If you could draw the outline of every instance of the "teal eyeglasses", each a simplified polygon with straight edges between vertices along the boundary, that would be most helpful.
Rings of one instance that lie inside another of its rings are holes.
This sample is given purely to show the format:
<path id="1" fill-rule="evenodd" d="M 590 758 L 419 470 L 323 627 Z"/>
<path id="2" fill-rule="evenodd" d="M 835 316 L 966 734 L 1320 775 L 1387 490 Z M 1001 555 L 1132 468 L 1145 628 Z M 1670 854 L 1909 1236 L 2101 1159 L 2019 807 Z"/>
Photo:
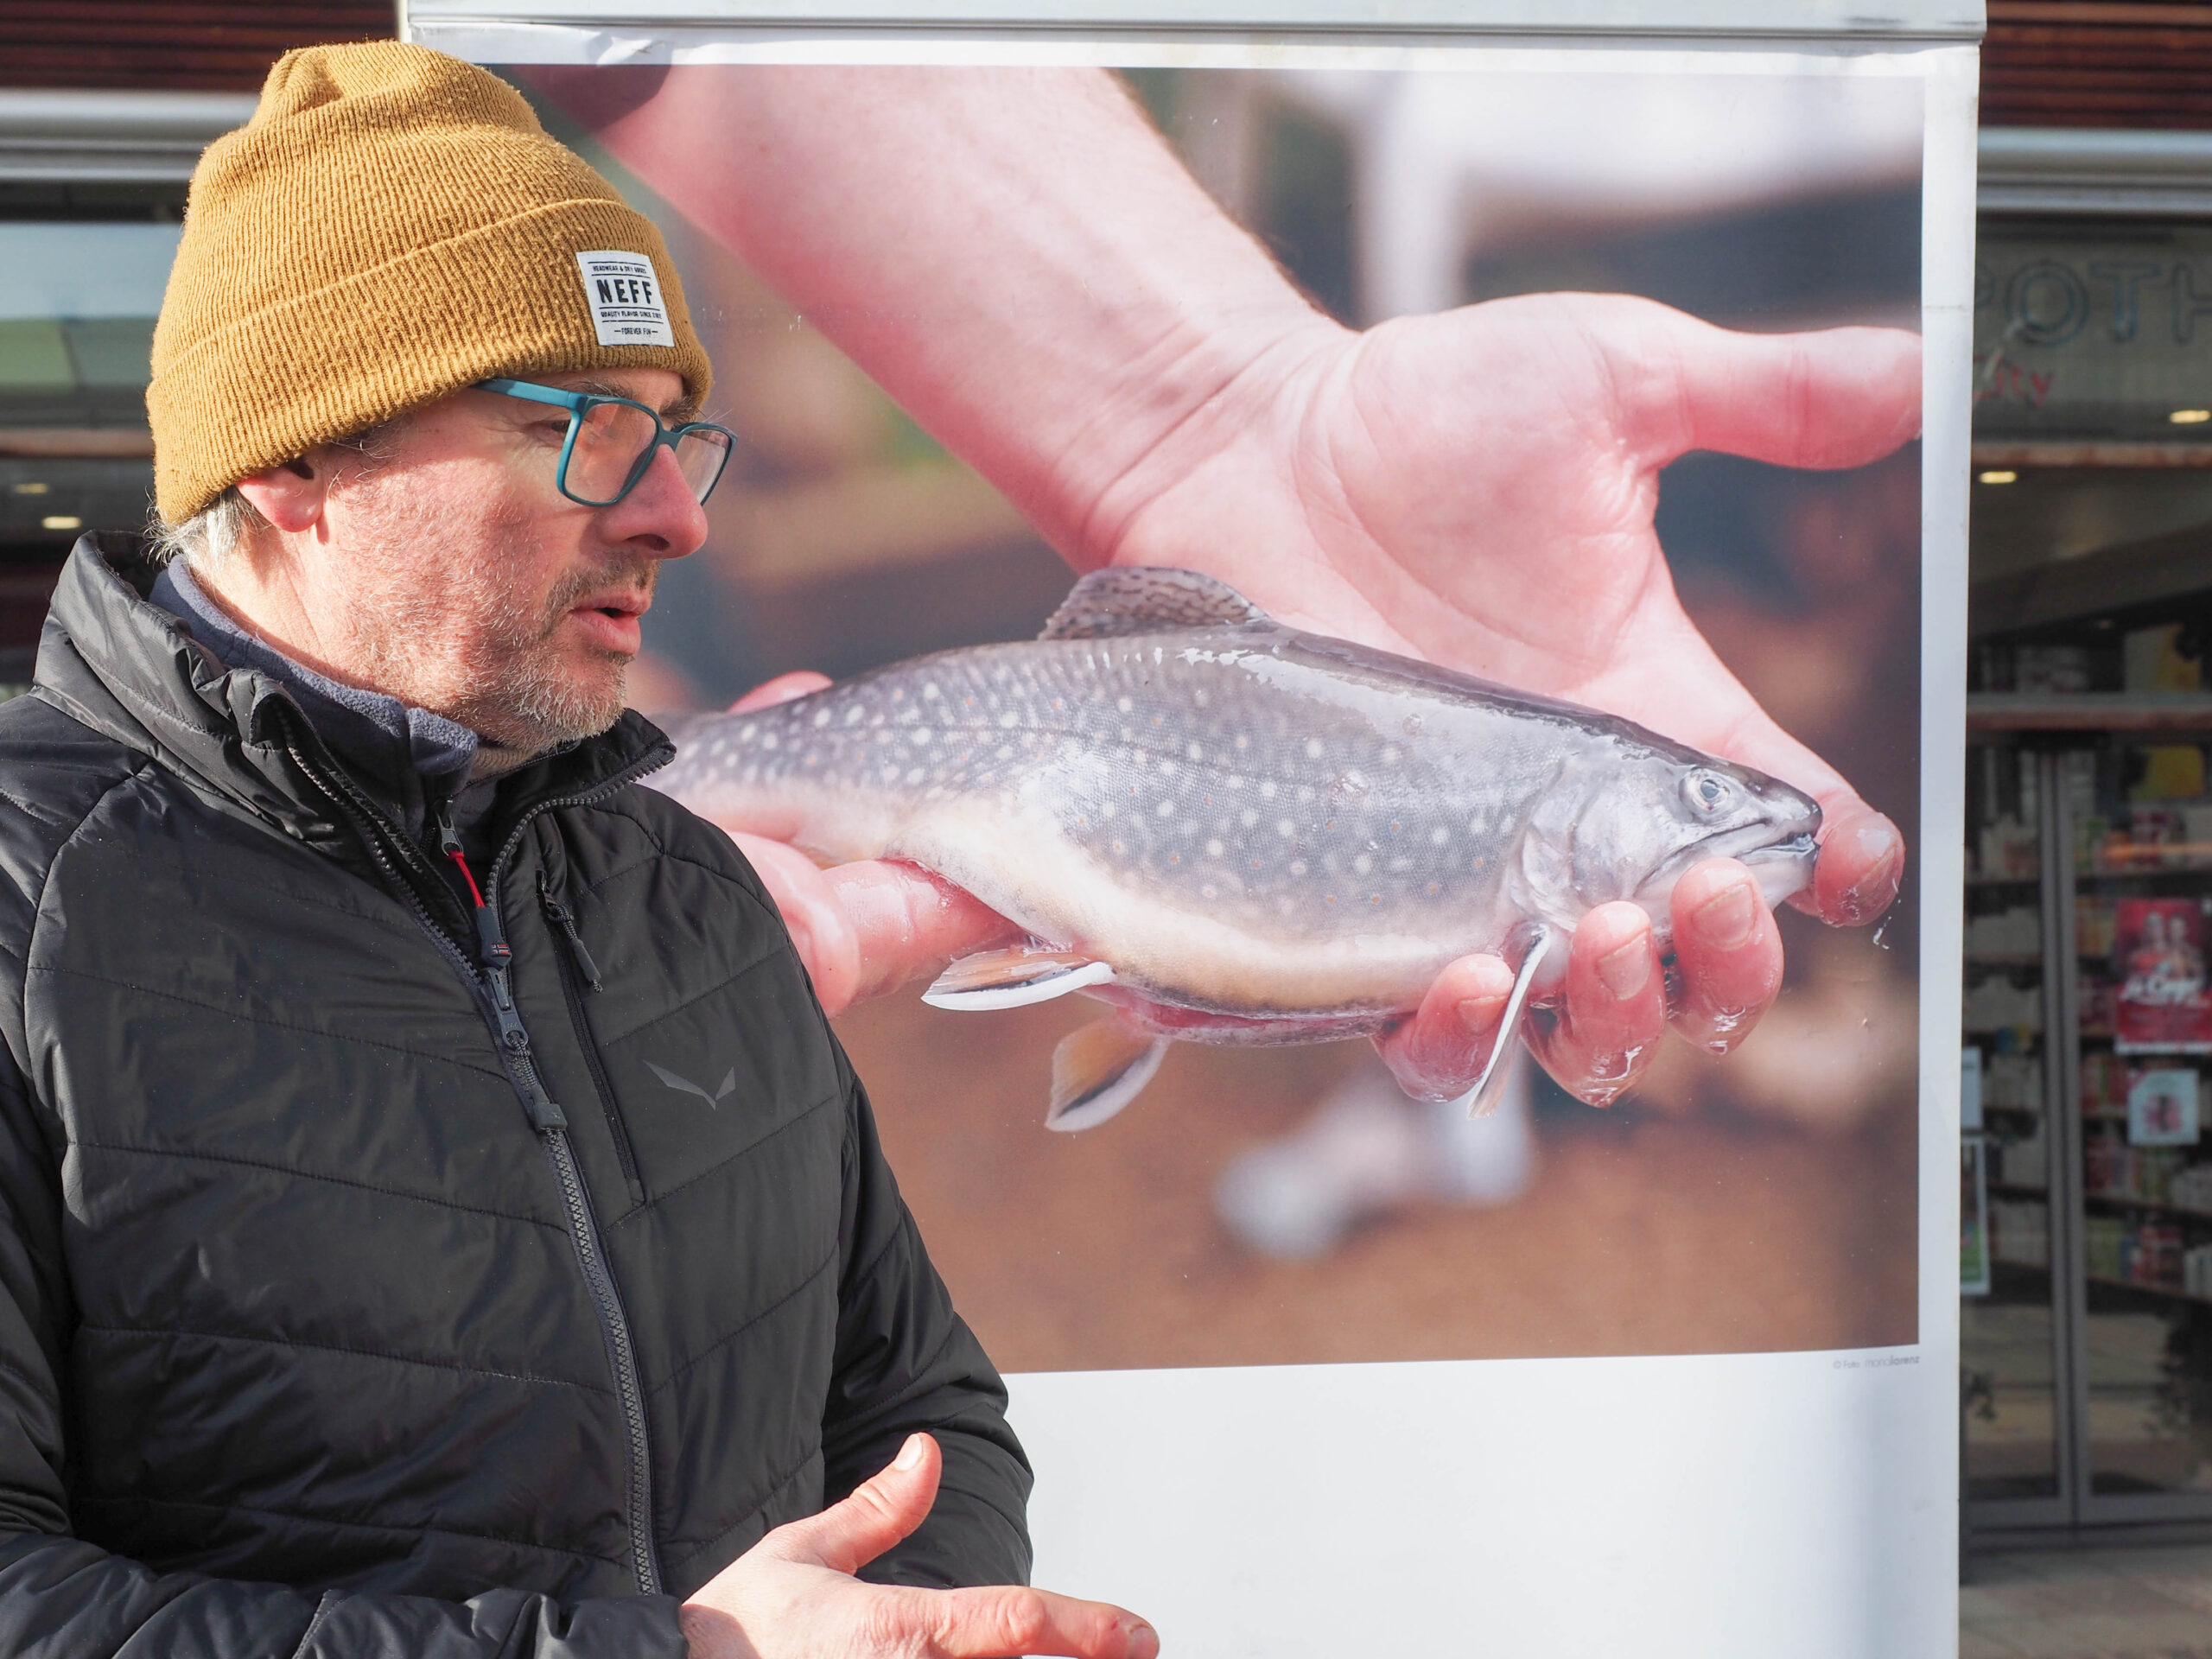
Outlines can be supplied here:
<path id="1" fill-rule="evenodd" d="M 568 391 L 518 379 L 494 378 L 475 383 L 478 389 L 569 410 L 569 423 L 557 462 L 556 486 L 567 499 L 594 507 L 611 506 L 624 499 L 646 474 L 658 448 L 666 445 L 696 500 L 704 504 L 724 471 L 736 441 L 729 429 L 709 423 L 690 423 L 669 429 L 654 410 L 632 400 L 603 394 Z"/>

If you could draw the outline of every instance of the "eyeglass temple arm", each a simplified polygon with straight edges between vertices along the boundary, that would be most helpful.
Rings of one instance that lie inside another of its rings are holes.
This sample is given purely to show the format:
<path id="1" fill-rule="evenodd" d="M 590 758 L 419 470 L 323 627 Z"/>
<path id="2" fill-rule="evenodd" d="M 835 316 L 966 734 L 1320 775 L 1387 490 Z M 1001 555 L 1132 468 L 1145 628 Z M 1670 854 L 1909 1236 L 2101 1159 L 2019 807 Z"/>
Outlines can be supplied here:
<path id="1" fill-rule="evenodd" d="M 474 383 L 474 388 L 492 391 L 545 404 L 575 410 L 586 394 L 569 392 L 505 378 L 490 378 Z"/>

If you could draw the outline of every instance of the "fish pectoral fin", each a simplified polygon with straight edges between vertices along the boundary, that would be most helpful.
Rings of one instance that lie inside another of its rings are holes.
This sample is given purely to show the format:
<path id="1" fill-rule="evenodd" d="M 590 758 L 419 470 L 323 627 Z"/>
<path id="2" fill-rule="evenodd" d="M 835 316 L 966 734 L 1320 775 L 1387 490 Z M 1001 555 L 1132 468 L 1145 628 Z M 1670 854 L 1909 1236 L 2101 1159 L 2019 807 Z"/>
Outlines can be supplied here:
<path id="1" fill-rule="evenodd" d="M 1493 1047 L 1483 1071 L 1467 1096 L 1469 1117 L 1485 1116 L 1496 1109 L 1508 1069 L 1504 1064 L 1518 1038 L 1530 989 L 1556 936 L 1550 928 L 1538 926 L 1534 931 L 1501 1018 Z"/>
<path id="2" fill-rule="evenodd" d="M 1156 1073 L 1170 1040 L 1130 1031 L 1117 1020 L 1110 1018 L 1087 1024 L 1063 1039 L 1054 1052 L 1052 1098 L 1045 1125 L 1050 1130 L 1070 1132 L 1092 1128 L 1116 1116 L 1139 1094 Z"/>
<path id="3" fill-rule="evenodd" d="M 1048 1001 L 1086 987 L 1111 982 L 1116 976 L 1111 964 L 1084 955 L 1032 943 L 972 954 L 951 963 L 922 996 L 930 1006 L 957 1011 L 979 1011 L 1014 1007 Z"/>
<path id="4" fill-rule="evenodd" d="M 1196 571 L 1161 567 L 1113 567 L 1090 573 L 1079 580 L 1039 633 L 1040 639 L 1092 639 L 1268 620 L 1268 613 L 1225 583 Z"/>

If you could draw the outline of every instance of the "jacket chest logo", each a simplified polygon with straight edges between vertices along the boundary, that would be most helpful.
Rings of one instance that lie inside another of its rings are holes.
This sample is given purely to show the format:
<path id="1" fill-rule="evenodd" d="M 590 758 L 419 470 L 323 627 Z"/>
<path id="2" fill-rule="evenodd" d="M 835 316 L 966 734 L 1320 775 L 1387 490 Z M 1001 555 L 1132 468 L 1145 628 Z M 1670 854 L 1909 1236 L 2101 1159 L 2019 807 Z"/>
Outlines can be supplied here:
<path id="1" fill-rule="evenodd" d="M 734 1093 L 735 1087 L 734 1067 L 727 1071 L 717 1090 L 710 1095 L 707 1090 L 683 1077 L 647 1059 L 644 1063 L 664 1084 L 673 1090 L 696 1096 L 707 1103 L 710 1109 L 718 1107 L 721 1101 Z"/>

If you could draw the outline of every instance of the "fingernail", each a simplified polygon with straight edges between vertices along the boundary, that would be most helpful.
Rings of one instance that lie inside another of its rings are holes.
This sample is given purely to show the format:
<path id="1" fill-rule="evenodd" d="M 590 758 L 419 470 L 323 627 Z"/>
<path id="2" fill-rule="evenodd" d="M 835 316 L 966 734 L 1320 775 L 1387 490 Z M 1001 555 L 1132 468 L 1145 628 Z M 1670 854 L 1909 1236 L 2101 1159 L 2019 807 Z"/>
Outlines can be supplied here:
<path id="1" fill-rule="evenodd" d="M 923 1460 L 925 1451 L 924 1438 L 918 1433 L 907 1437 L 893 1465 L 894 1469 L 903 1471 L 917 1468 Z"/>
<path id="2" fill-rule="evenodd" d="M 1736 881 L 1706 900 L 1692 914 L 1699 935 L 1708 944 L 1721 950 L 1735 949 L 1749 938 L 1753 930 L 1756 914 L 1752 887 L 1748 881 Z"/>
<path id="3" fill-rule="evenodd" d="M 1149 1625 L 1140 1623 L 1130 1627 L 1128 1632 L 1126 1651 L 1129 1659 L 1154 1659 L 1160 1649 L 1157 1634 Z"/>
<path id="4" fill-rule="evenodd" d="M 1455 1006 L 1456 1015 L 1464 1029 L 1471 1034 L 1484 1031 L 1496 1023 L 1499 1012 L 1506 999 L 1503 995 L 1471 997 L 1460 1000 Z"/>
<path id="5" fill-rule="evenodd" d="M 1603 956 L 1595 965 L 1599 980 L 1616 999 L 1625 1001 L 1642 991 L 1649 976 L 1651 953 L 1647 941 L 1641 936 Z"/>

